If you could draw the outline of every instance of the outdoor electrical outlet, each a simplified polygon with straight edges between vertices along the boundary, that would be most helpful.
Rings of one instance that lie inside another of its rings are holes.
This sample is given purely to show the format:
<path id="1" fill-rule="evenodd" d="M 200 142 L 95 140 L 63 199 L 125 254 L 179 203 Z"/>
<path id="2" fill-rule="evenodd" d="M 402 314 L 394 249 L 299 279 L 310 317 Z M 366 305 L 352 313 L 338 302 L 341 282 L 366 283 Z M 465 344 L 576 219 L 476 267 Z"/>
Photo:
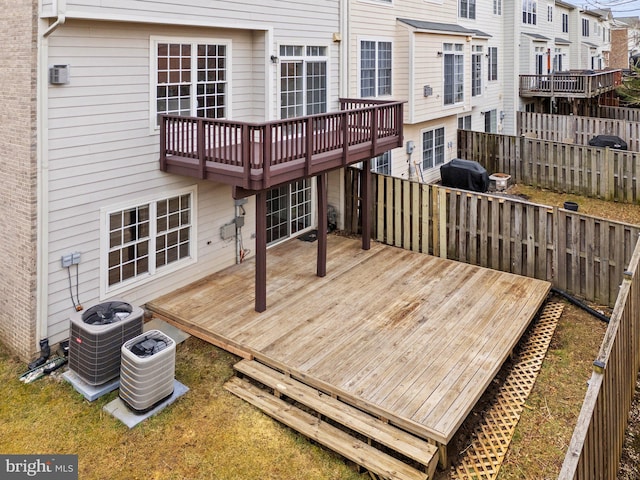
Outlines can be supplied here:
<path id="1" fill-rule="evenodd" d="M 73 255 L 71 254 L 67 254 L 69 255 L 63 255 L 61 258 L 61 263 L 63 268 L 67 268 L 71 266 L 73 263 Z"/>
<path id="2" fill-rule="evenodd" d="M 76 252 L 72 253 L 72 264 L 79 264 L 81 255 L 80 252 Z"/>

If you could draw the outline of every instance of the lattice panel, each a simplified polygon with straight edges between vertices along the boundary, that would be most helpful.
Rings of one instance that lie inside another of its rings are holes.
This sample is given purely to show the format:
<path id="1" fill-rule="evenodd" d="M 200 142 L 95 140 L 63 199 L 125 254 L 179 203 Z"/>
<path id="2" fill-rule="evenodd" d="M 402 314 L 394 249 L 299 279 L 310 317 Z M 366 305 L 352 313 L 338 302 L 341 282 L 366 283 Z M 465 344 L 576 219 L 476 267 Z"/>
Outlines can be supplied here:
<path id="1" fill-rule="evenodd" d="M 527 399 L 534 385 L 558 322 L 564 308 L 562 304 L 548 303 L 544 308 L 539 317 L 520 343 L 514 360 L 514 364 L 504 382 L 500 387 L 491 406 L 485 414 L 483 421 L 472 434 L 470 446 L 452 472 L 451 479 L 473 480 L 495 479 L 505 456 Z"/>

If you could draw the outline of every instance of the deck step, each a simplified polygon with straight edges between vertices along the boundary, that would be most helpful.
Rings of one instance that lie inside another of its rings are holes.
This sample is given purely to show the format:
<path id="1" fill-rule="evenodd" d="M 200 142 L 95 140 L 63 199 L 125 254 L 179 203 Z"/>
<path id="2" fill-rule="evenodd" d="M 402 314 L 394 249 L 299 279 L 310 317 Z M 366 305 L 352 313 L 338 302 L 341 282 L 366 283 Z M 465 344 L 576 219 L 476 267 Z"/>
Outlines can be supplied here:
<path id="1" fill-rule="evenodd" d="M 272 389 L 276 394 L 283 395 L 297 402 L 343 426 L 368 438 L 424 466 L 429 477 L 433 477 L 438 461 L 438 450 L 436 446 L 407 432 L 399 429 L 343 402 L 256 361 L 244 360 L 233 366 L 238 372 Z"/>
<path id="2" fill-rule="evenodd" d="M 401 480 L 428 480 L 428 475 L 379 450 L 285 401 L 278 398 L 245 380 L 235 377 L 224 385 L 227 390 L 258 408 L 268 415 L 298 432 L 378 475 L 386 479 Z"/>

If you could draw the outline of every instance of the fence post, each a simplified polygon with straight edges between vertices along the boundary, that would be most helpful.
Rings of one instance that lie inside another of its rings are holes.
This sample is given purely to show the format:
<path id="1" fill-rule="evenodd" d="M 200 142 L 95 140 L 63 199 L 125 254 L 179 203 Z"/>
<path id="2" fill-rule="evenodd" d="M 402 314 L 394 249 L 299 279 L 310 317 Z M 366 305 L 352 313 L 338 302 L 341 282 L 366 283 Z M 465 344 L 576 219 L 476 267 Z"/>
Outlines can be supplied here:
<path id="1" fill-rule="evenodd" d="M 443 188 L 438 188 L 438 194 L 439 224 L 439 237 L 438 241 L 439 243 L 440 257 L 446 259 L 447 257 L 447 191 Z M 435 253 L 435 247 L 434 250 Z"/>
<path id="2" fill-rule="evenodd" d="M 604 152 L 604 160 L 606 176 L 606 194 L 605 196 L 606 200 L 614 200 L 616 196 L 615 187 L 615 167 L 611 150 L 609 147 L 605 147 Z"/>

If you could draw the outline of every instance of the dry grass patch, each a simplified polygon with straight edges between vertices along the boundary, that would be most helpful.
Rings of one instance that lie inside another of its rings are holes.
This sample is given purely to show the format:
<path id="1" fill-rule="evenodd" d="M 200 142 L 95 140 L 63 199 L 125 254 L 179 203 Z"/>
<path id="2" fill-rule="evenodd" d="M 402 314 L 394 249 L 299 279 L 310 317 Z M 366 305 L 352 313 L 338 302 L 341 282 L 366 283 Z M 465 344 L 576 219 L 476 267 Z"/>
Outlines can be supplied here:
<path id="1" fill-rule="evenodd" d="M 577 203 L 579 208 L 579 212 L 598 217 L 636 225 L 640 225 L 640 205 L 608 201 L 570 194 L 552 192 L 547 190 L 520 184 L 512 185 L 508 190 L 509 194 L 516 195 L 531 202 L 545 205 L 562 207 L 565 201 L 571 201 Z"/>
<path id="2" fill-rule="evenodd" d="M 5 348 L 0 345 L 0 381 L 3 385 L 3 398 L 0 404 L 0 452 L 29 454 L 40 453 L 78 454 L 80 475 L 83 480 L 100 479 L 146 480 L 199 479 L 318 479 L 361 479 L 366 477 L 359 475 L 338 456 L 321 448 L 269 418 L 223 389 L 224 382 L 233 375 L 232 365 L 239 359 L 197 339 L 191 338 L 177 347 L 176 378 L 190 388 L 189 392 L 159 414 L 130 430 L 101 409 L 116 396 L 115 392 L 93 402 L 88 402 L 67 383 L 50 377 L 25 385 L 17 381 L 25 366 L 7 356 Z"/>
<path id="3" fill-rule="evenodd" d="M 534 388 L 528 400 L 498 478 L 500 480 L 537 480 L 557 478 L 576 424 L 592 370 L 592 364 L 600 347 L 607 325 L 574 306 L 567 304 L 561 318 Z"/>

